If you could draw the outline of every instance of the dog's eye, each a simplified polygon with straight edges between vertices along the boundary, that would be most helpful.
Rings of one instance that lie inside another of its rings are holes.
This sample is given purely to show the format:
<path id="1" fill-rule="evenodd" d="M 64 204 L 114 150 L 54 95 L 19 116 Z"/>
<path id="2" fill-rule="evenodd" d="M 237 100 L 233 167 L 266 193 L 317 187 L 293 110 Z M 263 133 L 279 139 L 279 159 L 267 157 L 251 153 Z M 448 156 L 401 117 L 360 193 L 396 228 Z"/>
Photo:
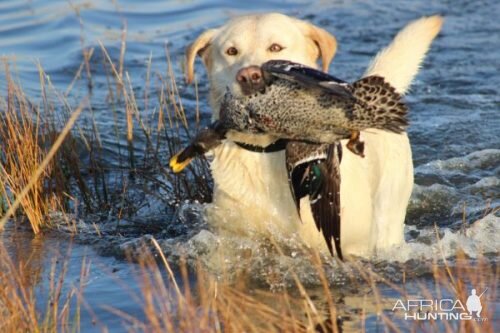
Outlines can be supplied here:
<path id="1" fill-rule="evenodd" d="M 238 54 L 238 50 L 234 47 L 230 47 L 226 50 L 226 54 L 232 56 L 234 56 Z"/>
<path id="2" fill-rule="evenodd" d="M 281 51 L 285 48 L 280 45 L 276 43 L 273 43 L 269 48 L 268 50 L 271 52 L 276 52 L 276 53 Z"/>

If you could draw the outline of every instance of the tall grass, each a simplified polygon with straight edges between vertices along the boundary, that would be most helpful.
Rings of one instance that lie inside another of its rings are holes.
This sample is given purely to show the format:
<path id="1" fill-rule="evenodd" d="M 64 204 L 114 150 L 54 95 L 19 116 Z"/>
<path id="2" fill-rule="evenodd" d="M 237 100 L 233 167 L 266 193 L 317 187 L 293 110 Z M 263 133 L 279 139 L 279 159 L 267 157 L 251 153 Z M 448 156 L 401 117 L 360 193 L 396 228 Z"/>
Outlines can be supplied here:
<path id="1" fill-rule="evenodd" d="M 45 218 L 50 209 L 56 209 L 58 205 L 57 200 L 48 193 L 44 183 L 53 169 L 52 163 L 46 167 L 40 177 L 34 180 L 32 186 L 28 188 L 31 179 L 43 159 L 45 154 L 42 140 L 46 140 L 48 136 L 40 125 L 40 113 L 25 96 L 22 90 L 13 80 L 10 74 L 9 64 L 5 63 L 5 75 L 7 86 L 7 94 L 3 111 L 0 115 L 0 138 L 1 144 L 0 167 L 0 195 L 10 207 L 19 195 L 19 203 L 34 232 L 39 233 L 41 227 L 47 223 Z M 28 189 L 25 196 L 20 196 L 24 189 Z"/>
<path id="2" fill-rule="evenodd" d="M 142 203 L 129 197 L 129 186 L 149 187 L 163 190 L 166 207 L 174 207 L 177 202 L 189 199 L 205 202 L 211 200 L 210 175 L 207 164 L 204 160 L 196 161 L 184 174 L 172 175 L 165 161 L 182 145 L 181 137 L 190 137 L 199 124 L 199 112 L 196 106 L 195 123 L 190 124 L 181 100 L 169 56 L 166 49 L 166 74 L 151 72 L 151 57 L 146 66 L 146 87 L 144 95 L 137 96 L 132 79 L 123 63 L 126 45 L 124 32 L 117 62 L 114 61 L 102 43 L 99 50 L 107 80 L 107 105 L 113 113 L 115 122 L 113 128 L 116 144 L 103 146 L 101 132 L 110 128 L 101 128 L 95 118 L 91 99 L 84 105 L 74 108 L 68 100 L 75 86 L 84 81 L 91 97 L 93 83 L 88 66 L 99 65 L 91 59 L 97 53 L 92 49 L 88 49 L 80 67 L 64 93 L 57 91 L 40 65 L 40 103 L 30 101 L 10 72 L 10 61 L 3 60 L 6 82 L 5 98 L 0 105 L 0 208 L 1 218 L 19 197 L 20 209 L 14 211 L 15 215 L 29 221 L 34 232 L 38 233 L 51 222 L 48 216 L 51 211 L 72 211 L 80 214 L 89 213 L 131 217 Z M 76 122 L 72 130 L 57 147 L 57 151 L 25 195 L 19 196 L 49 152 L 64 126 L 77 110 L 85 121 Z M 141 108 L 148 108 L 156 98 L 155 112 L 146 112 Z M 127 142 L 128 151 L 122 151 L 121 146 L 123 141 Z M 110 163 L 109 150 L 114 159 L 117 163 Z"/>

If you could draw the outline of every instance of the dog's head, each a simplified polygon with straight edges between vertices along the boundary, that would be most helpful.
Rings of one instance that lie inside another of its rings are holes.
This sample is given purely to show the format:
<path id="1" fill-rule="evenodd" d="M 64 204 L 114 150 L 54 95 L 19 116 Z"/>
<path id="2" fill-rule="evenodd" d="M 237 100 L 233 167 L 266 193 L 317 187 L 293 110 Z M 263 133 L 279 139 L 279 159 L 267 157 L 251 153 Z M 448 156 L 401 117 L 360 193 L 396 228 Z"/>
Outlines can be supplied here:
<path id="1" fill-rule="evenodd" d="M 277 13 L 252 15 L 235 18 L 218 28 L 205 31 L 188 47 L 186 54 L 186 77 L 188 84 L 194 80 L 194 62 L 197 55 L 201 57 L 207 70 L 210 83 L 210 97 L 215 119 L 218 119 L 218 109 L 220 100 L 228 87 L 234 95 L 249 94 L 258 88 L 262 79 L 258 65 L 272 59 L 283 59 L 305 64 L 310 66 L 317 67 L 317 61 L 321 59 L 323 70 L 327 70 L 330 63 L 335 54 L 337 46 L 336 39 L 328 32 L 309 23 Z"/>

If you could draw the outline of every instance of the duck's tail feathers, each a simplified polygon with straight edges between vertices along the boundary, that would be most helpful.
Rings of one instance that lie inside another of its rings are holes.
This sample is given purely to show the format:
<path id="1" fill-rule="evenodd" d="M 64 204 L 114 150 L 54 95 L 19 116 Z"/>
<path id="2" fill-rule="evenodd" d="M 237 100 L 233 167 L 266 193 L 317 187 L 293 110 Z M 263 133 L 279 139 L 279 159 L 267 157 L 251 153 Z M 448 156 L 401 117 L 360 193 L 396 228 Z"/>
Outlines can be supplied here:
<path id="1" fill-rule="evenodd" d="M 408 109 L 398 92 L 380 76 L 369 76 L 357 81 L 353 85 L 353 93 L 358 102 L 355 106 L 353 112 L 353 123 L 356 129 L 375 128 L 398 133 L 404 132 L 408 124 L 407 115 Z"/>

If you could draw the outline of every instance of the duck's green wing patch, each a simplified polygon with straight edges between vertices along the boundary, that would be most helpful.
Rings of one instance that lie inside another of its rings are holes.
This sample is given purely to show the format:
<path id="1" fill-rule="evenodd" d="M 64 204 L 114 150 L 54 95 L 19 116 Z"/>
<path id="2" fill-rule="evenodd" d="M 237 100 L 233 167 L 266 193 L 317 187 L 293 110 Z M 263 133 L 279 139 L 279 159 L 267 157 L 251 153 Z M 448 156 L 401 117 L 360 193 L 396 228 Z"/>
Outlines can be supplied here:
<path id="1" fill-rule="evenodd" d="M 341 225 L 340 212 L 340 165 L 342 150 L 340 143 L 336 143 L 331 145 L 319 145 L 292 141 L 287 144 L 286 153 L 286 163 L 291 191 L 298 211 L 300 216 L 300 200 L 304 197 L 308 196 L 313 217 L 319 231 L 322 232 L 330 252 L 333 256 L 333 242 L 338 257 L 342 260 L 342 254 L 340 240 Z"/>

